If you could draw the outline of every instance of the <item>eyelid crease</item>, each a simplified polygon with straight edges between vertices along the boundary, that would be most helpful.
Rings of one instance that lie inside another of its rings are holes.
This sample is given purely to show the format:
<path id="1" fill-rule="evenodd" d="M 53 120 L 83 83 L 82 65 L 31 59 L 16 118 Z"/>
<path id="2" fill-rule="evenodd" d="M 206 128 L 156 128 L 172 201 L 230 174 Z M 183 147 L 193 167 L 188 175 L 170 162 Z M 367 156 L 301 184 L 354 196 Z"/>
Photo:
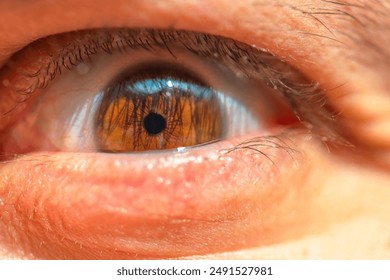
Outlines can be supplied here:
<path id="1" fill-rule="evenodd" d="M 15 106 L 25 106 L 24 103 L 36 92 L 47 87 L 56 77 L 66 70 L 70 71 L 80 63 L 88 60 L 92 62 L 92 56 L 100 52 L 111 53 L 115 51 L 124 52 L 129 49 L 133 50 L 140 49 L 152 52 L 158 47 L 167 50 L 175 57 L 171 49 L 180 47 L 198 56 L 230 68 L 238 75 L 246 78 L 262 80 L 266 84 L 272 88 L 279 91 L 292 107 L 297 117 L 309 130 L 323 134 L 326 142 L 345 143 L 339 126 L 338 115 L 329 107 L 326 96 L 318 83 L 309 80 L 300 72 L 270 53 L 265 51 L 225 37 L 188 31 L 176 30 L 130 29 L 101 29 L 96 30 L 78 31 L 51 36 L 38 40 L 14 56 L 5 68 L 16 69 L 19 74 L 16 82 L 12 83 L 14 91 L 20 94 L 21 98 Z M 35 57 L 29 66 L 23 65 L 22 70 L 18 69 L 19 63 L 27 57 Z M 5 110 L 0 107 L 0 114 Z M 5 97 L 0 95 L 0 99 Z"/>

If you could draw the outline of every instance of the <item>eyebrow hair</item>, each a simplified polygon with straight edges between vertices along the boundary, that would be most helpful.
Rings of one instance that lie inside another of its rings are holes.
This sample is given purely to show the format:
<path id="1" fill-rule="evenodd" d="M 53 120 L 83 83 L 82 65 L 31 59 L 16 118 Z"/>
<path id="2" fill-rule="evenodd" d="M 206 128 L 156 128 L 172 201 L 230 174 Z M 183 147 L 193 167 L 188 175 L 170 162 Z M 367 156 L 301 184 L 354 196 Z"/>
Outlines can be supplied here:
<path id="1" fill-rule="evenodd" d="M 320 24 L 325 28 L 326 32 L 311 34 L 312 35 L 327 39 L 336 46 L 353 50 L 353 58 L 370 65 L 380 66 L 377 63 L 381 63 L 390 68 L 390 49 L 386 46 L 390 46 L 390 4 L 383 0 L 370 0 L 370 2 L 363 0 L 319 0 L 312 4 L 290 6 L 294 10 L 300 12 L 306 17 L 308 17 Z"/>
<path id="2" fill-rule="evenodd" d="M 390 43 L 390 36 L 385 36 L 389 33 L 390 27 L 390 3 L 386 0 L 316 0 L 306 1 L 301 4 L 294 0 L 277 0 L 273 1 L 265 0 L 257 0 L 252 2 L 248 1 L 247 5 L 252 5 L 257 9 L 262 6 L 274 6 L 279 9 L 290 10 L 289 13 L 301 14 L 305 18 L 320 24 L 323 28 L 310 33 L 297 30 L 297 35 L 301 35 L 316 37 L 328 42 L 334 47 L 347 49 L 346 55 L 353 55 L 353 59 L 369 65 L 377 67 L 380 62 L 383 66 L 390 67 L 390 49 L 386 48 Z M 11 10 L 19 5 L 27 6 L 32 5 L 48 2 L 48 0 L 38 0 L 34 1 L 18 0 L 13 1 L 7 1 L 7 9 Z"/>

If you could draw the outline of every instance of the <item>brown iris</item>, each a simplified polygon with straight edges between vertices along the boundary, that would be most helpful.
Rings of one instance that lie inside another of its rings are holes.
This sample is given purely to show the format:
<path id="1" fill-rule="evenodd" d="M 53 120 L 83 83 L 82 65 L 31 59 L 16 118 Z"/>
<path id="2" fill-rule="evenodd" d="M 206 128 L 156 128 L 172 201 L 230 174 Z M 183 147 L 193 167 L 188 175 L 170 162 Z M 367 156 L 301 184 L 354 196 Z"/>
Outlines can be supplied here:
<path id="1" fill-rule="evenodd" d="M 223 118 L 220 101 L 215 90 L 207 86 L 196 78 L 182 71 L 162 68 L 157 68 L 137 72 L 119 81 L 105 90 L 96 119 L 96 143 L 101 151 L 112 152 L 122 152 L 156 150 L 170 149 L 180 147 L 192 146 L 216 140 L 223 136 L 222 122 Z"/>

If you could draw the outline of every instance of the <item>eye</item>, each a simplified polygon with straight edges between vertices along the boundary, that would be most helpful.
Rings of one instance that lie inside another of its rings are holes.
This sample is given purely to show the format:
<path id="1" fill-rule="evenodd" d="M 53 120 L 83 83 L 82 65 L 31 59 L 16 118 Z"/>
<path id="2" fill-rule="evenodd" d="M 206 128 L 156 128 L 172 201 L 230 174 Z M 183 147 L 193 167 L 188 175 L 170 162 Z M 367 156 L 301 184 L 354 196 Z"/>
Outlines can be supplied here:
<path id="1" fill-rule="evenodd" d="M 87 151 L 124 152 L 177 149 L 201 145 L 259 131 L 267 131 L 281 123 L 288 124 L 297 123 L 294 113 L 282 99 L 283 95 L 288 93 L 288 86 L 284 85 L 281 93 L 274 89 L 287 80 L 297 83 L 301 77 L 293 77 L 294 72 L 286 66 L 281 67 L 271 55 L 227 38 L 185 31 L 143 30 L 126 30 L 88 31 L 58 35 L 38 41 L 15 57 L 12 64 L 13 72 L 25 56 L 32 57 L 39 56 L 24 74 L 5 76 L 4 81 L 15 80 L 13 90 L 20 95 L 14 110 L 28 103 L 28 108 L 9 129 L 9 135 L 3 145 L 6 153 L 25 153 L 35 151 Z"/>
<path id="2" fill-rule="evenodd" d="M 298 184 L 286 189 L 287 182 L 308 168 L 299 158 L 297 146 L 310 142 L 314 133 L 324 131 L 329 140 L 336 134 L 332 111 L 324 105 L 324 97 L 321 87 L 271 53 L 225 37 L 179 30 L 127 29 L 108 29 L 65 33 L 38 40 L 14 55 L 0 73 L 1 153 L 11 157 L 18 155 L 1 169 L 2 174 L 13 174 L 10 184 L 6 183 L 7 205 L 17 205 L 17 219 L 26 223 L 14 230 L 26 246 L 25 251 L 42 258 L 163 258 L 207 254 L 252 247 L 283 240 L 288 227 L 299 217 L 304 222 L 309 218 L 306 209 L 295 215 L 288 206 L 297 197 L 310 203 L 311 190 L 304 189 Z M 283 202 L 286 207 L 276 207 Z M 24 171 L 19 177 L 18 169 Z"/>

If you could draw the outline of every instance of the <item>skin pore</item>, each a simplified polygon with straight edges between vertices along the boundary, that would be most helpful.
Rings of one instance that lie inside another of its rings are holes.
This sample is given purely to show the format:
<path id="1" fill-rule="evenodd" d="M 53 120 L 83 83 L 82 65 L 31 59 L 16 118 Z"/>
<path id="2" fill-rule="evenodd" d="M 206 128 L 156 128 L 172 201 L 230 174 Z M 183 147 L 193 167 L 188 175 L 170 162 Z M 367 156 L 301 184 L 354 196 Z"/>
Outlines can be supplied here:
<path id="1" fill-rule="evenodd" d="M 64 32 L 96 28 L 139 27 L 188 30 L 225 36 L 268 51 L 294 67 L 310 79 L 320 83 L 331 106 L 340 113 L 345 134 L 354 147 L 346 146 L 328 147 L 314 132 L 292 133 L 286 141 L 299 153 L 291 158 L 285 150 L 271 150 L 278 163 L 277 171 L 270 163 L 267 175 L 259 172 L 258 180 L 244 181 L 257 176 L 251 166 L 259 166 L 264 173 L 264 158 L 255 158 L 243 149 L 229 155 L 230 165 L 218 158 L 199 163 L 192 159 L 207 154 L 210 150 L 190 152 L 191 161 L 184 156 L 180 164 L 173 164 L 174 158 L 167 156 L 165 165 L 154 155 L 137 160 L 137 167 L 131 162 L 132 156 L 99 154 L 45 153 L 29 154 L 15 160 L 0 162 L 0 258 L 114 259 L 119 258 L 178 258 L 311 259 L 315 258 L 350 259 L 388 259 L 390 255 L 390 126 L 390 85 L 387 75 L 390 68 L 389 21 L 390 5 L 385 1 L 322 1 L 318 0 L 242 1 L 207 0 L 207 9 L 203 1 L 130 1 L 126 0 L 12 1 L 0 1 L 0 65 L 4 65 L 12 55 L 37 39 Z M 232 145 L 224 142 L 209 149 L 220 150 Z M 255 136 L 232 140 L 236 144 Z M 239 159 L 244 157 L 251 160 L 251 165 Z M 155 168 L 146 170 L 151 162 Z M 268 174 L 276 174 L 272 181 Z"/>

